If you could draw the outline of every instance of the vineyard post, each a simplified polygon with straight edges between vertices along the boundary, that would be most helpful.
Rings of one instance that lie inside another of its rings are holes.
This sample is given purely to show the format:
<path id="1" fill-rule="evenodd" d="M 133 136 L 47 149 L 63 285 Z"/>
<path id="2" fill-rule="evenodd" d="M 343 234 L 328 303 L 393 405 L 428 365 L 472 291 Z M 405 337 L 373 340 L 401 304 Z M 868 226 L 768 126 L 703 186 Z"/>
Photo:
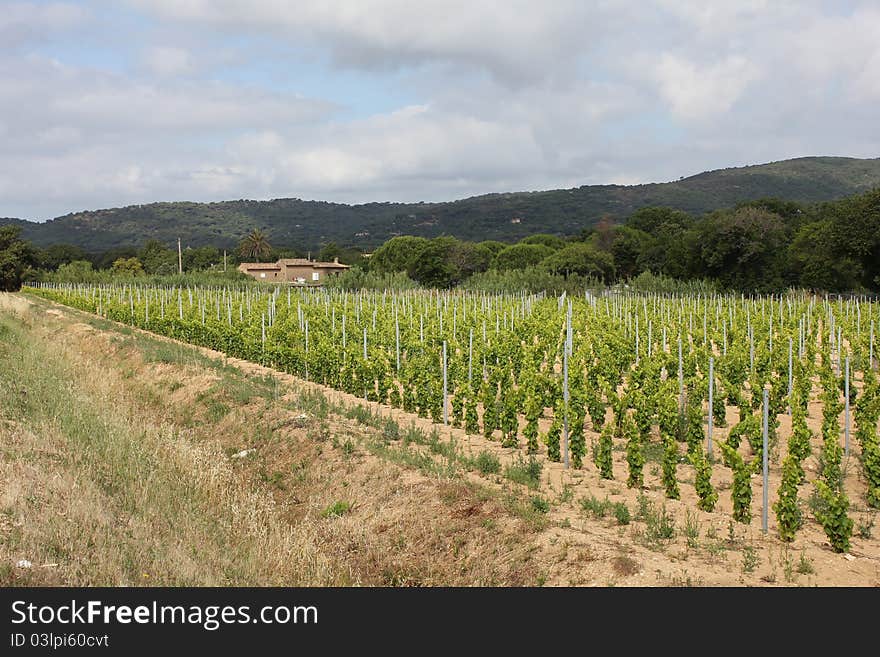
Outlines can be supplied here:
<path id="1" fill-rule="evenodd" d="M 754 372 L 754 332 L 750 324 L 748 330 L 749 335 L 750 349 L 750 372 Z"/>
<path id="2" fill-rule="evenodd" d="M 768 530 L 768 438 L 769 412 L 768 391 L 765 387 L 763 393 L 763 413 L 762 448 L 762 459 L 763 487 L 762 494 L 763 498 L 762 519 L 762 531 L 766 534 Z"/>
<path id="3" fill-rule="evenodd" d="M 790 336 L 789 340 L 788 363 L 788 402 L 789 400 L 788 410 L 790 416 L 792 412 L 791 405 L 791 398 L 793 390 L 793 340 Z"/>
<path id="4" fill-rule="evenodd" d="M 469 387 L 473 386 L 472 385 L 472 367 L 473 345 L 473 330 L 471 327 L 469 335 L 469 350 L 468 373 L 468 377 Z"/>
<path id="5" fill-rule="evenodd" d="M 709 406 L 708 417 L 708 423 L 707 446 L 708 458 L 712 460 L 712 445 L 713 423 L 714 380 L 714 358 L 710 356 L 709 361 L 708 401 Z"/>
<path id="6" fill-rule="evenodd" d="M 638 365 L 639 363 L 639 318 L 636 313 L 635 322 L 635 364 Z"/>
<path id="7" fill-rule="evenodd" d="M 563 351 L 563 399 L 564 403 L 563 424 L 563 447 L 564 465 L 565 469 L 569 469 L 569 431 L 568 426 L 569 396 L 568 373 L 569 340 L 571 333 L 571 306 L 569 305 L 568 311 L 566 317 L 566 334 Z"/>
<path id="8" fill-rule="evenodd" d="M 836 362 L 837 376 L 840 377 L 841 375 L 841 350 L 842 330 L 839 326 L 838 328 L 836 345 L 837 357 L 837 364 Z"/>
<path id="9" fill-rule="evenodd" d="M 443 390 L 442 392 L 443 396 L 443 424 L 448 426 L 448 415 L 447 392 L 447 343 L 444 339 L 443 343 L 442 362 Z"/>
<path id="10" fill-rule="evenodd" d="M 684 407 L 684 387 L 683 370 L 682 347 L 682 339 L 679 335 L 678 342 L 678 369 L 679 395 L 679 410 L 682 411 Z"/>
<path id="11" fill-rule="evenodd" d="M 304 334 L 305 332 L 305 378 L 307 382 L 309 379 L 309 358 L 309 327 L 308 318 L 305 321 Z"/>
<path id="12" fill-rule="evenodd" d="M 395 317 L 395 342 L 396 364 L 396 370 L 399 374 L 400 370 L 400 348 L 399 325 L 399 321 L 396 315 Z"/>
<path id="13" fill-rule="evenodd" d="M 874 320 L 871 320 L 870 330 L 869 349 L 869 368 L 873 368 L 873 361 L 874 339 L 874 326 L 875 328 Z"/>
<path id="14" fill-rule="evenodd" d="M 845 360 L 845 456 L 849 456 L 850 428 L 850 358 L 848 355 Z"/>

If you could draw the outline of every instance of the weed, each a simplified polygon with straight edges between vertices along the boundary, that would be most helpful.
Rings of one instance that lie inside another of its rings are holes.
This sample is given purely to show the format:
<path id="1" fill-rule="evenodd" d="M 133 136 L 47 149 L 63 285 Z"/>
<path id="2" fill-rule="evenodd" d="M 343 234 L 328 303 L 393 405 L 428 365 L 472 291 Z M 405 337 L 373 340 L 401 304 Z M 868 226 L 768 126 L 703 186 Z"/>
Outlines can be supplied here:
<path id="1" fill-rule="evenodd" d="M 649 541 L 655 542 L 659 540 L 668 540 L 673 538 L 675 534 L 675 521 L 670 512 L 668 512 L 664 503 L 658 512 L 652 505 L 646 517 L 646 536 Z"/>
<path id="2" fill-rule="evenodd" d="M 745 573 L 752 573 L 756 569 L 760 562 L 760 560 L 756 549 L 750 545 L 746 545 L 743 549 L 742 571 Z"/>
<path id="3" fill-rule="evenodd" d="M 616 502 L 614 505 L 614 514 L 619 525 L 628 525 L 631 520 L 631 516 L 630 511 L 626 504 L 622 502 Z"/>
<path id="4" fill-rule="evenodd" d="M 700 526 L 697 514 L 688 509 L 687 508 L 686 513 L 684 532 L 687 542 L 688 548 L 697 548 L 699 544 L 699 528 Z"/>
<path id="5" fill-rule="evenodd" d="M 532 496 L 530 499 L 530 503 L 533 510 L 537 512 L 545 514 L 550 511 L 550 504 L 544 499 L 540 496 Z"/>
<path id="6" fill-rule="evenodd" d="M 585 497 L 580 500 L 581 508 L 586 512 L 591 513 L 594 518 L 604 518 L 611 510 L 613 505 L 607 497 L 603 500 L 600 500 L 591 494 L 589 497 Z"/>
<path id="7" fill-rule="evenodd" d="M 815 569 L 813 565 L 812 560 L 808 558 L 802 550 L 796 568 L 797 573 L 802 574 L 815 574 Z"/>
<path id="8" fill-rule="evenodd" d="M 560 494 L 559 499 L 561 503 L 565 503 L 569 502 L 573 499 L 574 495 L 574 491 L 573 487 L 569 484 L 564 484 L 562 492 Z"/>
<path id="9" fill-rule="evenodd" d="M 501 464 L 499 459 L 493 454 L 487 451 L 481 451 L 474 461 L 476 467 L 483 475 L 496 474 L 501 471 Z"/>
<path id="10" fill-rule="evenodd" d="M 876 515 L 876 511 L 869 511 L 863 514 L 857 525 L 859 536 L 864 539 L 870 539 L 873 535 L 873 530 L 875 523 Z"/>
<path id="11" fill-rule="evenodd" d="M 349 502 L 340 500 L 334 502 L 326 507 L 320 515 L 324 518 L 330 518 L 342 516 L 351 510 L 352 506 Z"/>
<path id="12" fill-rule="evenodd" d="M 538 488 L 542 471 L 542 463 L 533 456 L 526 460 L 521 456 L 519 456 L 517 462 L 506 467 L 505 476 L 512 481 L 516 483 L 522 484 L 534 489 Z"/>
<path id="13" fill-rule="evenodd" d="M 355 446 L 351 439 L 347 437 L 346 442 L 342 444 L 342 451 L 344 455 L 348 457 L 352 456 L 355 452 Z"/>

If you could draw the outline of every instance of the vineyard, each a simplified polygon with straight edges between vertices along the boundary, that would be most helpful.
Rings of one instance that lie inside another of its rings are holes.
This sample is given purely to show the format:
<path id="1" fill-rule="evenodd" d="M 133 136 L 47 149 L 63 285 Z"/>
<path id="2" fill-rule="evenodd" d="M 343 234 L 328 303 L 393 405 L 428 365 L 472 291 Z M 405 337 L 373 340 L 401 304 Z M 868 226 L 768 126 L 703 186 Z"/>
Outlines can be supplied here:
<path id="1" fill-rule="evenodd" d="M 701 511 L 712 512 L 723 503 L 738 523 L 758 522 L 765 533 L 771 528 L 783 542 L 792 542 L 807 522 L 818 522 L 835 552 L 849 552 L 854 531 L 853 504 L 880 509 L 880 401 L 875 334 L 880 318 L 880 304 L 863 299 L 833 299 L 798 293 L 765 297 L 608 294 L 602 296 L 490 295 L 438 291 L 356 292 L 278 288 L 173 288 L 39 284 L 24 289 L 29 293 L 112 320 L 284 371 L 304 379 L 486 438 L 525 462 L 557 462 L 566 472 L 591 472 L 634 489 L 656 484 L 670 500 L 692 495 Z M 811 456 L 819 467 L 804 467 Z"/>

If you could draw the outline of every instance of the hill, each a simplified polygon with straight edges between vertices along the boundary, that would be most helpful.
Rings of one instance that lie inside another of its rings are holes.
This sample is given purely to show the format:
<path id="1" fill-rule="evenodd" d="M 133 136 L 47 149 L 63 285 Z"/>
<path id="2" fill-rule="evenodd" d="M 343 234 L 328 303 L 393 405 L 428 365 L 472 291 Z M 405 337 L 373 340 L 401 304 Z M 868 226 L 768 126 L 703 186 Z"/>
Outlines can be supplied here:
<path id="1" fill-rule="evenodd" d="M 537 232 L 574 234 L 605 216 L 621 220 L 642 206 L 666 206 L 697 214 L 766 196 L 807 203 L 832 200 L 880 187 L 880 158 L 806 157 L 758 165 L 709 171 L 673 182 L 635 185 L 593 185 L 561 190 L 488 194 L 450 202 L 430 203 L 374 203 L 351 205 L 289 198 L 266 201 L 240 200 L 207 203 L 164 202 L 74 213 L 42 223 L 0 218 L 0 222 L 21 225 L 24 237 L 41 246 L 67 242 L 95 252 L 122 246 L 138 246 L 152 237 L 170 245 L 181 237 L 187 246 L 233 247 L 253 227 L 265 229 L 273 245 L 317 249 L 323 242 L 334 241 L 341 245 L 372 248 L 400 233 L 428 237 L 447 234 L 463 239 L 513 241 Z"/>

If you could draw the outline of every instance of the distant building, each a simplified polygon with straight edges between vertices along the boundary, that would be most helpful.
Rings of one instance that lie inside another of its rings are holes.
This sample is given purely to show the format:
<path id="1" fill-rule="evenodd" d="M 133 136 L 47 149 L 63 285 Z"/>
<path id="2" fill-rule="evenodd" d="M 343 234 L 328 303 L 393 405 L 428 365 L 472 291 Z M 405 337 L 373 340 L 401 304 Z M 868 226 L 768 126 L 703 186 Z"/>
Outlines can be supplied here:
<path id="1" fill-rule="evenodd" d="M 338 262 L 338 258 L 334 258 L 334 262 L 322 262 L 299 258 L 287 258 L 279 260 L 275 263 L 243 263 L 239 265 L 238 270 L 258 280 L 266 282 L 290 283 L 295 285 L 318 286 L 323 285 L 330 276 L 335 276 L 344 271 L 349 270 L 350 266 Z"/>

